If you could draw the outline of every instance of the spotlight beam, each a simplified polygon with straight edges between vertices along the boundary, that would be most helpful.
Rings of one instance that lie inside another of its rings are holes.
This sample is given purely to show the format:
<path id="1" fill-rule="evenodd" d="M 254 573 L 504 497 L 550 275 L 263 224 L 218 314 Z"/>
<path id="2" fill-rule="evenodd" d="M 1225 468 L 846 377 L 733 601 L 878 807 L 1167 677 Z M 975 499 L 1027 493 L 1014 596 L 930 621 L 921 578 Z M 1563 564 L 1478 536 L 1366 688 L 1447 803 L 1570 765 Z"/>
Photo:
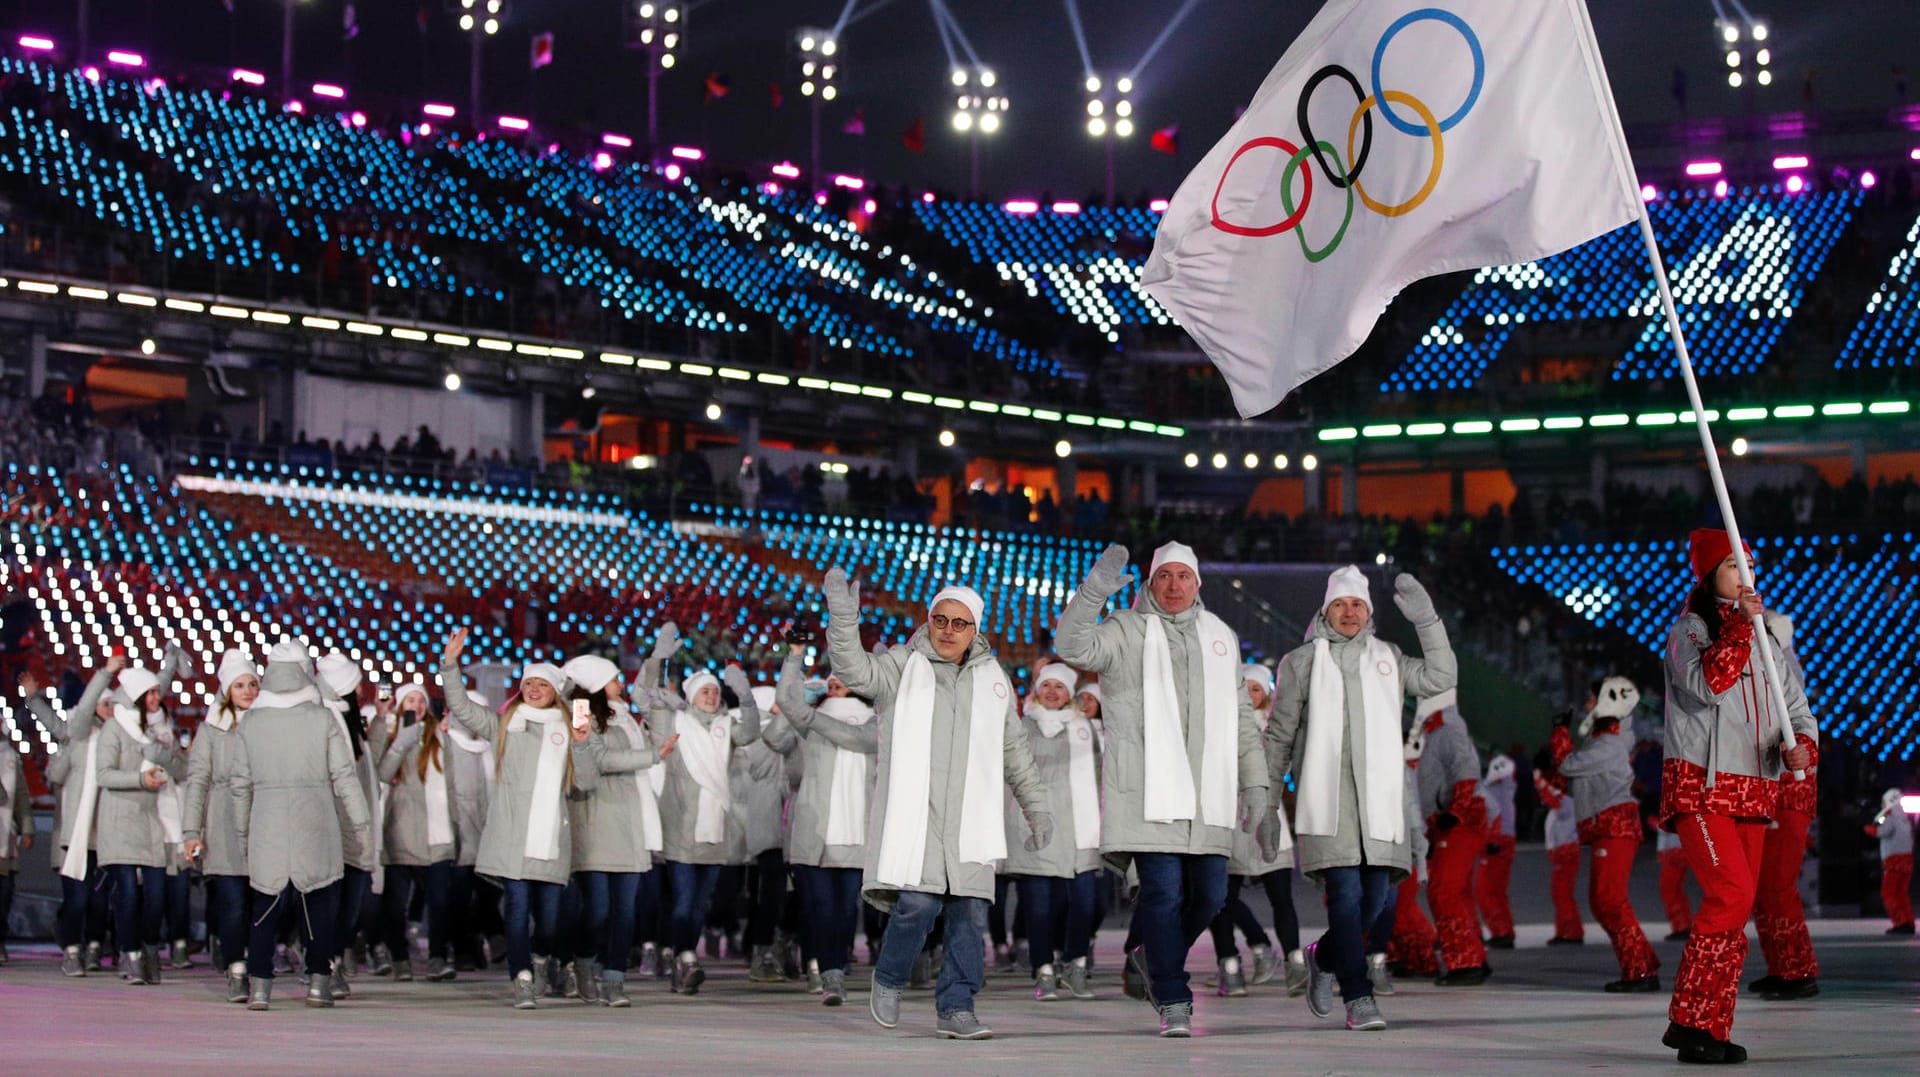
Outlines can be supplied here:
<path id="1" fill-rule="evenodd" d="M 1068 20 L 1083 63 L 1083 74 L 1090 76 L 1094 74 L 1089 50 L 1076 0 L 1063 0 Z"/>
<path id="2" fill-rule="evenodd" d="M 946 56 L 949 69 L 960 66 L 958 57 L 955 52 L 950 32 L 942 15 L 938 0 L 928 0 L 929 8 L 933 16 Z"/>
<path id="3" fill-rule="evenodd" d="M 1186 0 L 1164 28 L 1129 72 L 1129 78 L 1137 80 L 1141 73 L 1190 13 L 1198 6 L 1199 0 Z"/>
<path id="4" fill-rule="evenodd" d="M 839 31 L 863 21 L 890 5 L 894 0 L 876 0 L 851 17 L 844 20 L 843 24 L 836 28 L 836 40 L 839 35 Z"/>
<path id="5" fill-rule="evenodd" d="M 840 15 L 832 27 L 832 36 L 837 40 L 858 6 L 861 0 L 847 0 Z"/>
<path id="6" fill-rule="evenodd" d="M 953 36 L 972 64 L 976 66 L 982 66 L 978 55 L 960 25 L 942 0 L 930 0 L 940 18 L 944 19 Z"/>

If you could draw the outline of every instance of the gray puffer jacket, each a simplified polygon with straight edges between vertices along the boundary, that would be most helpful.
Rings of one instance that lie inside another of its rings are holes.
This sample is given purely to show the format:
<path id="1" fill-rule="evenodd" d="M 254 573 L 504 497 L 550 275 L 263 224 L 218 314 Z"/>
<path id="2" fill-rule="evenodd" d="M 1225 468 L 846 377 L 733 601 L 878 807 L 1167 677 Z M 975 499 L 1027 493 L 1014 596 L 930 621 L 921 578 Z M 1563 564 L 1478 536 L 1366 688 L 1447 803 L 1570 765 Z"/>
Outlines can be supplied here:
<path id="1" fill-rule="evenodd" d="M 647 730 L 635 721 L 613 721 L 601 735 L 603 747 L 597 762 L 602 778 L 590 794 L 571 798 L 574 872 L 638 873 L 652 870 L 652 853 L 646 848 L 642 820 L 642 796 L 652 796 L 650 787 L 643 795 L 636 781 L 647 781 L 647 771 L 661 762 L 656 748 L 649 743 Z"/>
<path id="2" fill-rule="evenodd" d="M 860 868 L 865 862 L 865 844 L 827 845 L 826 838 L 836 757 L 841 749 L 876 757 L 879 745 L 879 715 L 860 725 L 850 725 L 806 704 L 804 659 L 790 653 L 784 662 L 777 684 L 778 713 L 766 723 L 762 738 L 777 751 L 788 755 L 798 750 L 802 758 L 800 786 L 789 801 L 787 861 L 790 865 L 835 868 Z M 806 729 L 798 733 L 790 716 Z"/>
<path id="3" fill-rule="evenodd" d="M 1071 780 L 1072 741 L 1077 738 L 1092 744 L 1093 736 L 1092 723 L 1075 715 L 1075 719 L 1058 728 L 1054 736 L 1047 736 L 1034 718 L 1023 718 L 1021 722 L 1037 768 L 1047 791 L 1047 808 L 1056 827 L 1050 844 L 1033 852 L 1024 848 L 1031 831 L 1021 814 L 1009 809 L 1005 814 L 1008 854 L 1003 870 L 1008 874 L 1070 879 L 1080 873 L 1101 868 L 1100 848 L 1081 850 L 1076 848 Z M 1095 808 L 1098 812 L 1099 756 L 1095 751 Z"/>
<path id="4" fill-rule="evenodd" d="M 876 881 L 889 793 L 895 697 L 906 663 L 916 653 L 928 659 L 935 677 L 925 850 L 920 881 L 905 890 L 993 900 L 995 865 L 961 860 L 959 838 L 971 729 L 975 670 L 996 661 L 986 635 L 979 633 L 959 664 L 939 657 L 923 625 L 906 644 L 875 657 L 862 648 L 856 618 L 831 618 L 827 627 L 833 673 L 856 694 L 874 700 L 878 741 L 877 781 L 870 808 L 863 892 L 868 902 L 883 910 L 891 910 L 900 890 Z M 999 677 L 1007 692 L 1003 712 L 1003 776 L 1023 814 L 1047 811 L 1047 793 L 1015 710 L 1013 691 L 1002 670 Z M 1063 821 L 1056 818 L 1054 841 L 1060 841 Z"/>
<path id="5" fill-rule="evenodd" d="M 1344 683 L 1346 737 L 1341 783 L 1338 832 L 1332 835 L 1295 834 L 1300 866 L 1306 874 L 1318 880 L 1327 868 L 1367 865 L 1390 867 L 1398 880 L 1411 870 L 1410 842 L 1388 843 L 1362 835 L 1359 808 L 1361 791 L 1367 776 L 1365 719 L 1359 671 L 1373 636 L 1371 623 L 1349 640 L 1333 629 L 1323 614 L 1315 615 L 1309 642 L 1286 655 L 1278 670 L 1274 714 L 1266 732 L 1274 784 L 1278 787 L 1284 775 L 1304 765 L 1309 690 L 1314 656 L 1313 640 L 1326 640 Z M 1409 657 L 1395 648 L 1402 696 L 1428 698 L 1457 685 L 1457 666 L 1442 623 L 1437 620 L 1415 628 L 1425 658 Z M 1415 774 L 1423 780 L 1428 765 L 1424 757 Z"/>
<path id="6" fill-rule="evenodd" d="M 109 690 L 115 675 L 103 667 L 90 678 L 80 701 L 62 718 L 42 696 L 27 701 L 28 710 L 61 747 L 48 772 L 48 782 L 58 786 L 55 835 L 50 852 L 53 865 L 58 871 L 68 846 L 84 785 L 79 768 L 85 763 L 91 738 L 97 735 L 103 724 L 94 716 L 99 701 Z M 90 845 L 97 850 L 98 836 L 96 827 Z M 56 777 L 55 767 L 63 768 L 60 776 Z"/>
<path id="7" fill-rule="evenodd" d="M 262 678 L 263 691 L 241 726 L 232 782 L 236 820 L 247 847 L 247 871 L 253 891 L 276 896 L 289 885 L 308 894 L 340 880 L 344 874 L 343 836 L 339 828 L 342 815 L 365 843 L 372 818 L 356 775 L 351 747 L 308 675 L 296 666 L 271 662 Z"/>
<path id="8" fill-rule="evenodd" d="M 126 865 L 166 868 L 171 862 L 160 815 L 160 798 L 177 796 L 174 788 L 147 789 L 142 782 L 143 771 L 149 762 L 165 772 L 170 782 L 183 782 L 187 776 L 187 762 L 167 731 L 156 730 L 147 734 L 151 740 L 143 746 L 116 720 L 103 724 L 96 736 L 100 738 L 96 766 L 98 796 L 95 845 L 100 866 Z"/>
<path id="9" fill-rule="evenodd" d="M 1102 709 L 1106 738 L 1103 759 L 1103 854 L 1116 869 L 1124 871 L 1133 853 L 1148 852 L 1230 856 L 1236 828 L 1195 821 L 1150 822 L 1145 819 L 1145 714 L 1143 698 L 1144 647 L 1147 617 L 1162 619 L 1195 789 L 1200 787 L 1206 735 L 1204 715 L 1204 662 L 1197 622 L 1204 605 L 1198 598 L 1188 610 L 1170 616 L 1160 609 L 1150 591 L 1142 590 L 1136 608 L 1112 611 L 1103 621 L 1100 616 L 1108 596 L 1084 581 L 1059 618 L 1054 642 L 1060 659 L 1074 668 L 1101 675 Z M 1232 691 L 1238 700 L 1237 744 L 1239 791 L 1269 788 L 1269 769 L 1253 707 L 1241 677 L 1238 638 L 1231 637 L 1232 683 L 1216 690 Z"/>
<path id="10" fill-rule="evenodd" d="M 239 747 L 238 723 L 243 719 L 226 708 L 225 703 L 216 703 L 231 720 L 228 728 L 222 729 L 211 716 L 198 726 L 189 753 L 183 823 L 185 839 L 205 841 L 205 854 L 200 868 L 207 876 L 243 876 L 247 874 L 247 851 L 236 820 L 232 784 Z"/>
<path id="11" fill-rule="evenodd" d="M 458 828 L 455 824 L 457 797 L 454 772 L 447 765 L 447 753 L 458 750 L 440 742 L 427 764 L 425 779 L 421 776 L 420 761 L 424 748 L 424 725 L 416 724 L 400 729 L 393 742 L 383 745 L 378 774 L 381 785 L 387 789 L 382 860 L 387 865 L 419 867 L 455 860 L 458 850 Z M 451 839 L 437 845 L 430 840 L 426 782 L 440 782 L 446 790 Z"/>

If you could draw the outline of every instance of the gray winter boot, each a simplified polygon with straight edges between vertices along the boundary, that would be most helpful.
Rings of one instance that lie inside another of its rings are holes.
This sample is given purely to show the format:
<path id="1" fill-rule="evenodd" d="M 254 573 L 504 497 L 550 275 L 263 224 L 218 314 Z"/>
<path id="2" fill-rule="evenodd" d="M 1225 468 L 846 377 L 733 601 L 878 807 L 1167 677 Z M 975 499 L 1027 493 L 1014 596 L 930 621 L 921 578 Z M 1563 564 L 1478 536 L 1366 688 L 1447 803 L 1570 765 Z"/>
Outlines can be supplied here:
<path id="1" fill-rule="evenodd" d="M 1068 963 L 1065 967 L 1061 982 L 1073 998 L 1080 999 L 1091 999 L 1095 997 L 1090 982 L 1090 972 L 1085 959 L 1081 958 Z"/>
<path id="2" fill-rule="evenodd" d="M 884 986 L 878 982 L 876 970 L 870 989 L 870 1014 L 881 1027 L 889 1029 L 895 1028 L 899 1022 L 902 988 Z"/>
<path id="3" fill-rule="evenodd" d="M 1309 1008 L 1315 1017 L 1325 1018 L 1331 1015 L 1336 979 L 1334 974 L 1321 970 L 1316 959 L 1317 943 L 1307 946 L 1304 952 L 1309 973 L 1309 982 L 1306 994 Z"/>
<path id="4" fill-rule="evenodd" d="M 141 955 L 144 978 L 146 983 L 156 985 L 162 982 L 159 950 L 157 946 L 149 946 L 143 948 Z"/>
<path id="5" fill-rule="evenodd" d="M 1250 981 L 1256 985 L 1270 984 L 1275 977 L 1280 963 L 1270 945 L 1254 945 L 1251 949 L 1253 960 L 1253 974 Z"/>
<path id="6" fill-rule="evenodd" d="M 555 993 L 549 968 L 549 958 L 536 955 L 531 958 L 532 965 L 531 974 L 539 997 L 552 997 Z"/>
<path id="7" fill-rule="evenodd" d="M 1220 997 L 1245 997 L 1248 993 L 1246 981 L 1239 956 L 1222 958 L 1219 962 L 1218 985 L 1216 991 Z"/>
<path id="8" fill-rule="evenodd" d="M 329 981 L 343 975 L 343 970 L 337 970 L 334 974 L 322 973 L 314 973 L 308 976 L 308 986 L 305 1002 L 306 1006 L 314 1008 L 331 1008 L 334 1004 L 334 988 Z"/>
<path id="9" fill-rule="evenodd" d="M 564 998 L 579 999 L 583 997 L 583 980 L 579 961 L 563 964 L 562 971 L 563 987 L 561 993 Z"/>
<path id="10" fill-rule="evenodd" d="M 245 963 L 236 961 L 227 969 L 227 1000 L 231 1003 L 246 1003 L 249 997 L 248 978 Z"/>
<path id="11" fill-rule="evenodd" d="M 1372 984 L 1374 996 L 1392 996 L 1395 992 L 1392 976 L 1387 961 L 1387 955 L 1383 953 L 1367 954 L 1368 973 Z"/>
<path id="12" fill-rule="evenodd" d="M 523 970 L 514 977 L 513 982 L 514 1008 L 521 1010 L 532 1010 L 537 1008 L 537 999 L 539 991 L 534 972 L 530 970 Z"/>
<path id="13" fill-rule="evenodd" d="M 119 965 L 123 978 L 127 983 L 135 985 L 144 985 L 151 982 L 145 978 L 145 968 L 143 956 L 137 952 L 126 952 L 121 955 Z"/>
<path id="14" fill-rule="evenodd" d="M 822 983 L 822 1002 L 824 1006 L 835 1007 L 843 1005 L 846 1000 L 845 974 L 844 970 L 834 969 L 819 973 Z"/>
<path id="15" fill-rule="evenodd" d="M 100 942 L 87 942 L 85 949 L 85 956 L 84 971 L 88 973 L 99 973 L 104 971 L 103 960 L 103 948 Z"/>
<path id="16" fill-rule="evenodd" d="M 750 981 L 756 983 L 784 983 L 784 976 L 774 946 L 757 946 L 753 948 L 749 972 Z"/>
<path id="17" fill-rule="evenodd" d="M 656 944 L 651 942 L 641 944 L 639 958 L 632 968 L 633 974 L 642 978 L 655 978 L 658 974 L 659 949 Z"/>
<path id="18" fill-rule="evenodd" d="M 393 959 L 393 979 L 397 982 L 411 982 L 414 978 L 413 960 L 410 953 L 404 953 Z"/>
<path id="19" fill-rule="evenodd" d="M 1287 957 L 1285 977 L 1288 997 L 1298 997 L 1306 991 L 1309 980 L 1309 975 L 1304 954 L 1301 950 L 1290 951 Z"/>
<path id="20" fill-rule="evenodd" d="M 378 976 L 384 976 L 392 971 L 395 956 L 385 943 L 374 944 L 370 951 L 368 962 L 369 968 L 372 974 Z"/>
<path id="21" fill-rule="evenodd" d="M 675 992 L 687 995 L 695 995 L 706 978 L 704 969 L 697 959 L 693 951 L 689 950 L 677 956 L 674 967 L 673 983 Z"/>
<path id="22" fill-rule="evenodd" d="M 267 1011 L 270 1007 L 270 999 L 272 982 L 272 978 L 255 978 L 250 981 L 247 1002 L 247 1008 L 252 1011 Z"/>
<path id="23" fill-rule="evenodd" d="M 67 977 L 82 978 L 86 975 L 86 969 L 80 945 L 73 945 L 64 947 L 61 964 L 61 973 Z"/>
<path id="24" fill-rule="evenodd" d="M 343 957 L 332 962 L 330 978 L 325 974 L 316 974 L 330 980 L 330 998 L 336 1000 L 349 998 L 352 994 L 347 978 L 347 960 Z"/>
<path id="25" fill-rule="evenodd" d="M 1186 1038 L 1191 1036 L 1192 1013 L 1193 1009 L 1191 1001 L 1180 1003 L 1170 1003 L 1160 1008 L 1160 1036 L 1164 1038 Z"/>
<path id="26" fill-rule="evenodd" d="M 626 972 L 618 970 L 601 970 L 597 987 L 597 1001 L 610 1008 L 627 1008 L 631 1006 L 631 1001 L 625 992 Z"/>
<path id="27" fill-rule="evenodd" d="M 441 982 L 453 980 L 457 975 L 457 970 L 453 962 L 444 957 L 437 956 L 428 958 L 427 972 L 425 978 L 431 982 Z"/>
<path id="28" fill-rule="evenodd" d="M 176 970 L 183 970 L 193 967 L 190 956 L 188 939 L 176 939 L 170 944 L 168 966 Z"/>
<path id="29" fill-rule="evenodd" d="M 570 979 L 577 982 L 578 989 L 577 996 L 584 1003 L 596 1003 L 600 1001 L 598 993 L 599 981 L 593 959 L 575 960 L 571 965 L 569 972 Z"/>
<path id="30" fill-rule="evenodd" d="M 1059 997 L 1058 990 L 1058 976 L 1053 964 L 1044 964 L 1036 971 L 1034 995 L 1036 1001 L 1057 1001 Z"/>
<path id="31" fill-rule="evenodd" d="M 809 991 L 815 994 L 821 994 L 824 989 L 824 978 L 817 959 L 808 959 L 805 975 Z"/>

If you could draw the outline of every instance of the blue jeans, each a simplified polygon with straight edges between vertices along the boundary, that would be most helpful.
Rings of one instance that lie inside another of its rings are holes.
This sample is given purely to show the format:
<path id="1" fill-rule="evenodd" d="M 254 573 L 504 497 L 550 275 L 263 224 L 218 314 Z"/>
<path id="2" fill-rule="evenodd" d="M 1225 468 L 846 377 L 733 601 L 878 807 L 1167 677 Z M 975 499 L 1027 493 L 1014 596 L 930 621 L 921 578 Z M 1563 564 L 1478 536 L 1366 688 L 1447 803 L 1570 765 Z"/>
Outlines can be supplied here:
<path id="1" fill-rule="evenodd" d="M 1133 925 L 1145 955 L 1152 999 L 1160 1006 L 1193 1001 L 1185 965 L 1189 949 L 1224 905 L 1227 875 L 1227 856 L 1136 852 L 1133 857 L 1140 883 Z"/>
<path id="2" fill-rule="evenodd" d="M 584 915 L 582 919 L 583 937 L 576 949 L 576 958 L 598 951 L 600 963 L 605 970 L 624 974 L 628 967 L 635 920 L 635 909 L 642 876 L 635 872 L 606 872 L 587 871 L 576 873 L 574 877 L 583 899 Z"/>
<path id="3" fill-rule="evenodd" d="M 95 854 L 89 851 L 85 879 L 76 880 L 61 876 L 61 901 L 56 921 L 56 941 L 63 947 L 103 941 L 108 921 L 108 878 L 98 868 Z"/>
<path id="4" fill-rule="evenodd" d="M 112 908 L 117 945 L 122 952 L 135 952 L 145 947 L 163 944 L 163 920 L 165 896 L 165 873 L 163 868 L 118 864 L 106 867 L 112 886 Z"/>
<path id="5" fill-rule="evenodd" d="M 858 868 L 829 868 L 797 866 L 793 869 L 803 903 L 803 920 L 809 940 L 808 947 L 821 970 L 846 970 L 850 962 L 854 937 L 861 913 L 860 891 L 863 871 Z"/>
<path id="6" fill-rule="evenodd" d="M 303 941 L 305 969 L 310 976 L 329 972 L 329 954 L 334 952 L 342 885 L 337 882 L 303 895 L 290 884 L 277 894 L 253 893 L 253 921 L 250 929 L 247 962 L 249 977 L 271 980 L 277 938 L 281 924 L 291 916 Z"/>
<path id="7" fill-rule="evenodd" d="M 672 904 L 667 944 L 675 953 L 690 954 L 694 952 L 711 905 L 721 871 L 721 865 L 702 865 L 668 862 L 666 866 L 672 893 Z"/>
<path id="8" fill-rule="evenodd" d="M 353 936 L 360 928 L 367 900 L 371 895 L 371 874 L 348 865 L 339 884 L 339 907 L 334 936 L 331 957 L 337 959 L 343 955 Z"/>
<path id="9" fill-rule="evenodd" d="M 537 950 L 544 955 L 550 954 L 556 937 L 562 886 L 558 884 L 509 879 L 503 879 L 505 932 L 507 941 L 507 959 L 510 976 L 516 976 L 523 971 L 531 971 L 533 953 Z"/>
<path id="10" fill-rule="evenodd" d="M 385 941 L 396 961 L 410 956 L 406 931 L 412 894 L 416 886 L 424 888 L 429 957 L 452 959 L 450 940 L 449 905 L 454 863 L 448 859 L 424 867 L 390 865 L 386 866 L 382 900 Z"/>
<path id="11" fill-rule="evenodd" d="M 206 892 L 213 909 L 211 914 L 212 928 L 219 940 L 223 960 L 229 965 L 242 961 L 247 947 L 248 921 L 249 879 L 245 876 L 214 875 L 205 877 Z"/>
<path id="12" fill-rule="evenodd" d="M 1327 895 L 1328 929 L 1319 941 L 1315 961 L 1323 970 L 1334 972 L 1339 982 L 1342 999 L 1350 1002 L 1373 994 L 1366 963 L 1365 933 L 1381 916 L 1394 889 L 1390 881 L 1391 873 L 1389 868 L 1364 865 L 1355 867 L 1326 868 L 1322 873 Z"/>
<path id="13" fill-rule="evenodd" d="M 919 955 L 936 918 L 945 910 L 945 955 L 935 989 L 936 1007 L 940 1015 L 973 1011 L 974 998 L 984 983 L 985 899 L 902 891 L 888 920 L 874 974 L 876 984 L 903 990 L 910 980 L 913 962 Z"/>
<path id="14" fill-rule="evenodd" d="M 662 865 L 657 861 L 652 868 L 638 876 L 638 886 L 635 903 L 633 937 L 644 943 L 660 944 L 659 917 L 663 877 L 665 873 Z"/>
<path id="15" fill-rule="evenodd" d="M 1019 914 L 1024 925 L 1034 968 L 1052 962 L 1057 952 L 1068 962 L 1088 956 L 1090 947 L 1097 871 L 1087 871 L 1069 879 L 1033 876 L 1015 876 L 1019 894 Z M 1064 919 L 1064 936 L 1056 938 L 1056 924 Z"/>
<path id="16" fill-rule="evenodd" d="M 164 876 L 163 886 L 164 906 L 164 932 L 168 940 L 186 940 L 191 938 L 191 881 L 187 872 L 183 870 L 175 874 Z"/>
<path id="17" fill-rule="evenodd" d="M 1364 943 L 1366 954 L 1386 954 L 1389 950 L 1395 922 L 1397 890 L 1394 883 L 1389 882 L 1378 912 L 1367 924 Z"/>

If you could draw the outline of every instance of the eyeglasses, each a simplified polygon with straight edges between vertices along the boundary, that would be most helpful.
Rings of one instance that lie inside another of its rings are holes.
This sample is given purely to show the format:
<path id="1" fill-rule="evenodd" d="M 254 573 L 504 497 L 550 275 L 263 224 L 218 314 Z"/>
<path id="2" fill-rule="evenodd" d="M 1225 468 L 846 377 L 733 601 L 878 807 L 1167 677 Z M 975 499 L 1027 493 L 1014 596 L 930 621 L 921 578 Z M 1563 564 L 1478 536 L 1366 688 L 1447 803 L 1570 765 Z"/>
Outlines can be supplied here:
<path id="1" fill-rule="evenodd" d="M 961 618 L 950 618 L 945 615 L 934 614 L 929 616 L 929 624 L 937 630 L 945 631 L 949 629 L 956 632 L 964 632 L 975 627 L 974 622 Z"/>

